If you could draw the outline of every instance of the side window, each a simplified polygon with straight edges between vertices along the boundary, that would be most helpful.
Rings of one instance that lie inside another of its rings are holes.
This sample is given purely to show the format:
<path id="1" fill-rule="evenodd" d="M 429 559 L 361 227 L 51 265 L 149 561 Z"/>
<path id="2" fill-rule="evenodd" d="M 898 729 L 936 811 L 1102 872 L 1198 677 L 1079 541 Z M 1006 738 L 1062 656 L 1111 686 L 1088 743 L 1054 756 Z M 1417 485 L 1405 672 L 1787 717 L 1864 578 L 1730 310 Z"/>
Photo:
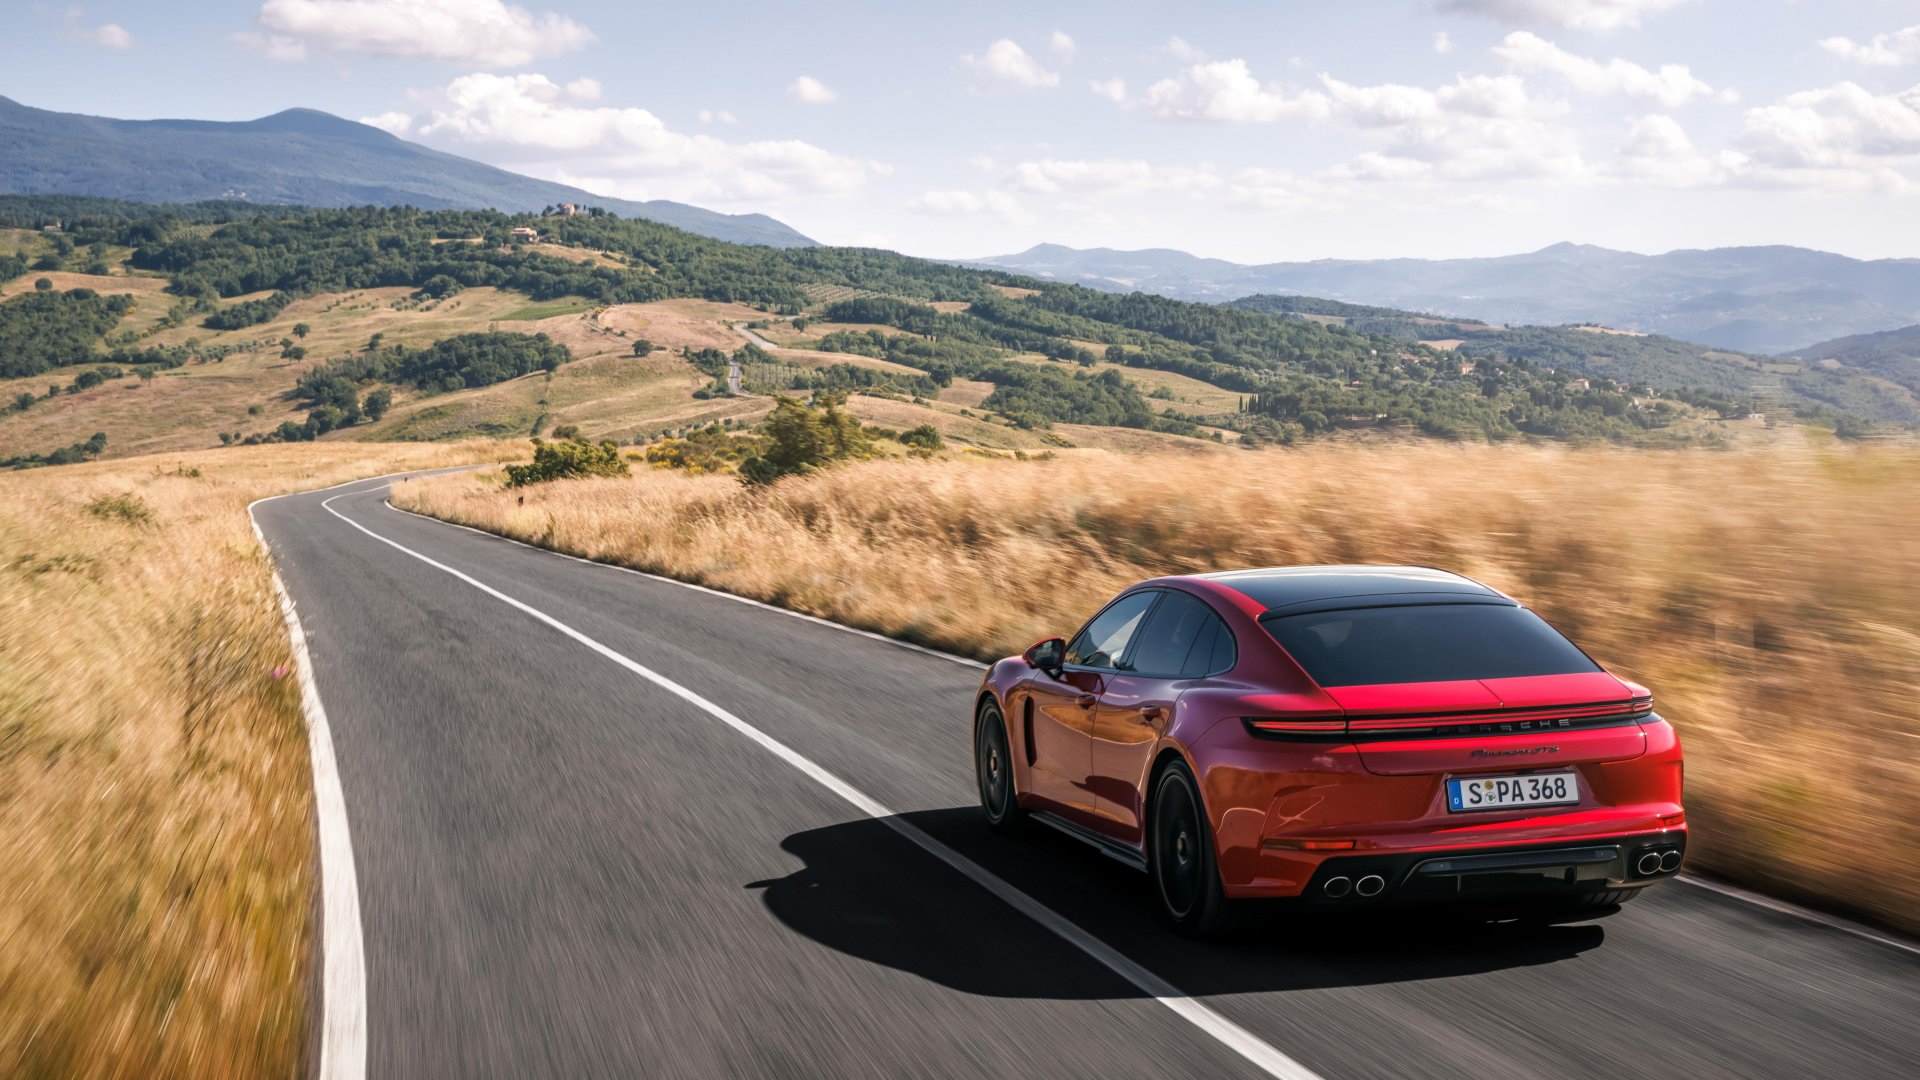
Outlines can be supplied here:
<path id="1" fill-rule="evenodd" d="M 1093 620 L 1069 645 L 1065 659 L 1066 664 L 1105 669 L 1117 668 L 1144 617 L 1160 594 L 1156 589 L 1129 595 L 1114 603 Z"/>
<path id="2" fill-rule="evenodd" d="M 1142 631 L 1132 659 L 1132 667 L 1142 674 L 1168 678 L 1197 677 L 1211 673 L 1219 636 L 1231 634 L 1204 601 L 1183 592 L 1169 590 Z"/>

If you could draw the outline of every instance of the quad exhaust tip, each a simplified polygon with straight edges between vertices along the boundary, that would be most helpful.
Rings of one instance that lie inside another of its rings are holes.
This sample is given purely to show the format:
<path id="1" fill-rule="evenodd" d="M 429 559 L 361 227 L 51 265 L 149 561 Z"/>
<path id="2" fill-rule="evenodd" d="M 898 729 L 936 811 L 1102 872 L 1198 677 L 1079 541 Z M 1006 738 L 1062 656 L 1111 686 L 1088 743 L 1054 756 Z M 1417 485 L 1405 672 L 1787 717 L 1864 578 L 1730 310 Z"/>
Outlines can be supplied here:
<path id="1" fill-rule="evenodd" d="M 1355 886 L 1356 892 L 1362 897 L 1373 897 L 1378 895 L 1385 889 L 1385 880 L 1381 875 L 1367 875 L 1359 879 Z"/>
<path id="2" fill-rule="evenodd" d="M 1681 866 L 1682 856 L 1678 850 L 1670 850 L 1661 856 L 1659 867 L 1662 872 L 1674 872 Z"/>
<path id="3" fill-rule="evenodd" d="M 1660 872 L 1662 865 L 1662 855 L 1658 852 L 1647 852 L 1638 859 L 1636 866 L 1637 871 L 1644 876 L 1652 875 Z"/>
<path id="4" fill-rule="evenodd" d="M 1323 886 L 1323 893 L 1328 897 L 1337 899 L 1345 897 L 1353 888 L 1351 879 L 1345 876 L 1335 876 L 1327 880 Z"/>

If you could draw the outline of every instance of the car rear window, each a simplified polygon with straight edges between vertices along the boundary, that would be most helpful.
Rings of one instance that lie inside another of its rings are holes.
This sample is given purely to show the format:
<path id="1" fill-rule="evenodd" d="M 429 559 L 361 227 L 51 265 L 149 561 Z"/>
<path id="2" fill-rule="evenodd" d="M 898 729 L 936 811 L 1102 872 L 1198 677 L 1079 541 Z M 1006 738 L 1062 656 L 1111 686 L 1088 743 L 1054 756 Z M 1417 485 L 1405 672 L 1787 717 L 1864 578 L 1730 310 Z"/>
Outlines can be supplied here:
<path id="1" fill-rule="evenodd" d="M 1432 605 L 1366 608 L 1263 617 L 1262 624 L 1319 685 L 1327 687 L 1495 678 L 1593 672 L 1601 670 L 1575 646 L 1532 612 L 1520 607 L 1484 604 L 1438 604 Z"/>

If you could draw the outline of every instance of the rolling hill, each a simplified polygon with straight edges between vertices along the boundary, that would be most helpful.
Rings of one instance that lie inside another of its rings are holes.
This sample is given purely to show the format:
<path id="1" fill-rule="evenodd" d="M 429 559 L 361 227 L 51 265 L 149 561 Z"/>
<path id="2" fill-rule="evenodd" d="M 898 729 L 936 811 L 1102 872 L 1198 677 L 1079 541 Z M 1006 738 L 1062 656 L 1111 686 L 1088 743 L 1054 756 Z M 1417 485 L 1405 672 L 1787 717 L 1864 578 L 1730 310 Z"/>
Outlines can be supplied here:
<path id="1" fill-rule="evenodd" d="M 1450 259 L 1326 260 L 1245 265 L 1168 250 L 1075 249 L 1046 243 L 1020 253 L 969 262 L 1111 291 L 1139 291 L 1216 303 L 1256 294 L 1300 294 L 1506 323 L 1557 324 L 1596 322 L 1744 352 L 1774 353 L 1797 349 L 1826 338 L 1883 330 L 1920 321 L 1920 259 L 1860 260 L 1823 252 L 1783 246 L 1686 250 L 1646 255 L 1563 242 L 1531 253 L 1490 258 Z"/>
<path id="2" fill-rule="evenodd" d="M 1867 373 L 1920 393 L 1920 324 L 1892 330 L 1846 337 L 1811 345 L 1788 354 L 1792 358 L 1807 361 L 1822 369 L 1846 368 Z"/>
<path id="3" fill-rule="evenodd" d="M 268 204 L 337 207 L 367 205 L 529 212 L 564 202 L 596 205 L 626 217 L 643 218 L 723 241 L 781 247 L 809 246 L 815 242 L 775 219 L 760 214 L 730 215 L 665 200 L 639 202 L 603 197 L 570 186 L 531 178 L 412 143 L 372 127 L 313 110 L 292 109 L 251 121 L 123 120 L 39 110 L 0 96 L 0 193 L 82 195 L 167 204 L 226 199 Z"/>

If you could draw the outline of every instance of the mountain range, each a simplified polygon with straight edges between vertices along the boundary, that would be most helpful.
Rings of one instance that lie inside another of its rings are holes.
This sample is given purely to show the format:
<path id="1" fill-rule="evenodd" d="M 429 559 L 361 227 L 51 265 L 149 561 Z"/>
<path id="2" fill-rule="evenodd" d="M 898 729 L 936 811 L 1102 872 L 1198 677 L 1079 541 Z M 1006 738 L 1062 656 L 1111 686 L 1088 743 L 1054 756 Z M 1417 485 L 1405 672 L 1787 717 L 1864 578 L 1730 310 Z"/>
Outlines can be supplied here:
<path id="1" fill-rule="evenodd" d="M 1772 246 L 1685 250 L 1649 255 L 1562 242 L 1531 253 L 1497 257 L 1452 259 L 1324 260 L 1247 265 L 1165 249 L 1127 251 L 1042 244 L 1017 254 L 971 260 L 967 262 L 1112 291 L 1142 291 L 1191 300 L 1222 302 L 1257 294 L 1301 294 L 1501 323 L 1551 325 L 1592 322 L 1752 353 L 1785 353 L 1826 339 L 1885 330 L 1920 322 L 1920 259 L 1862 260 L 1803 248 Z"/>
<path id="2" fill-rule="evenodd" d="M 648 219 L 723 241 L 784 247 L 811 246 L 815 241 L 764 214 L 729 215 L 667 200 L 637 202 L 600 196 L 575 187 L 532 178 L 409 142 L 379 129 L 311 109 L 291 109 L 251 121 L 124 120 L 42 110 L 0 96 L 0 193 L 86 195 L 157 203 L 228 199 L 321 207 L 409 205 L 425 209 L 492 209 L 524 213 L 567 202 L 602 207 L 622 216 Z"/>

